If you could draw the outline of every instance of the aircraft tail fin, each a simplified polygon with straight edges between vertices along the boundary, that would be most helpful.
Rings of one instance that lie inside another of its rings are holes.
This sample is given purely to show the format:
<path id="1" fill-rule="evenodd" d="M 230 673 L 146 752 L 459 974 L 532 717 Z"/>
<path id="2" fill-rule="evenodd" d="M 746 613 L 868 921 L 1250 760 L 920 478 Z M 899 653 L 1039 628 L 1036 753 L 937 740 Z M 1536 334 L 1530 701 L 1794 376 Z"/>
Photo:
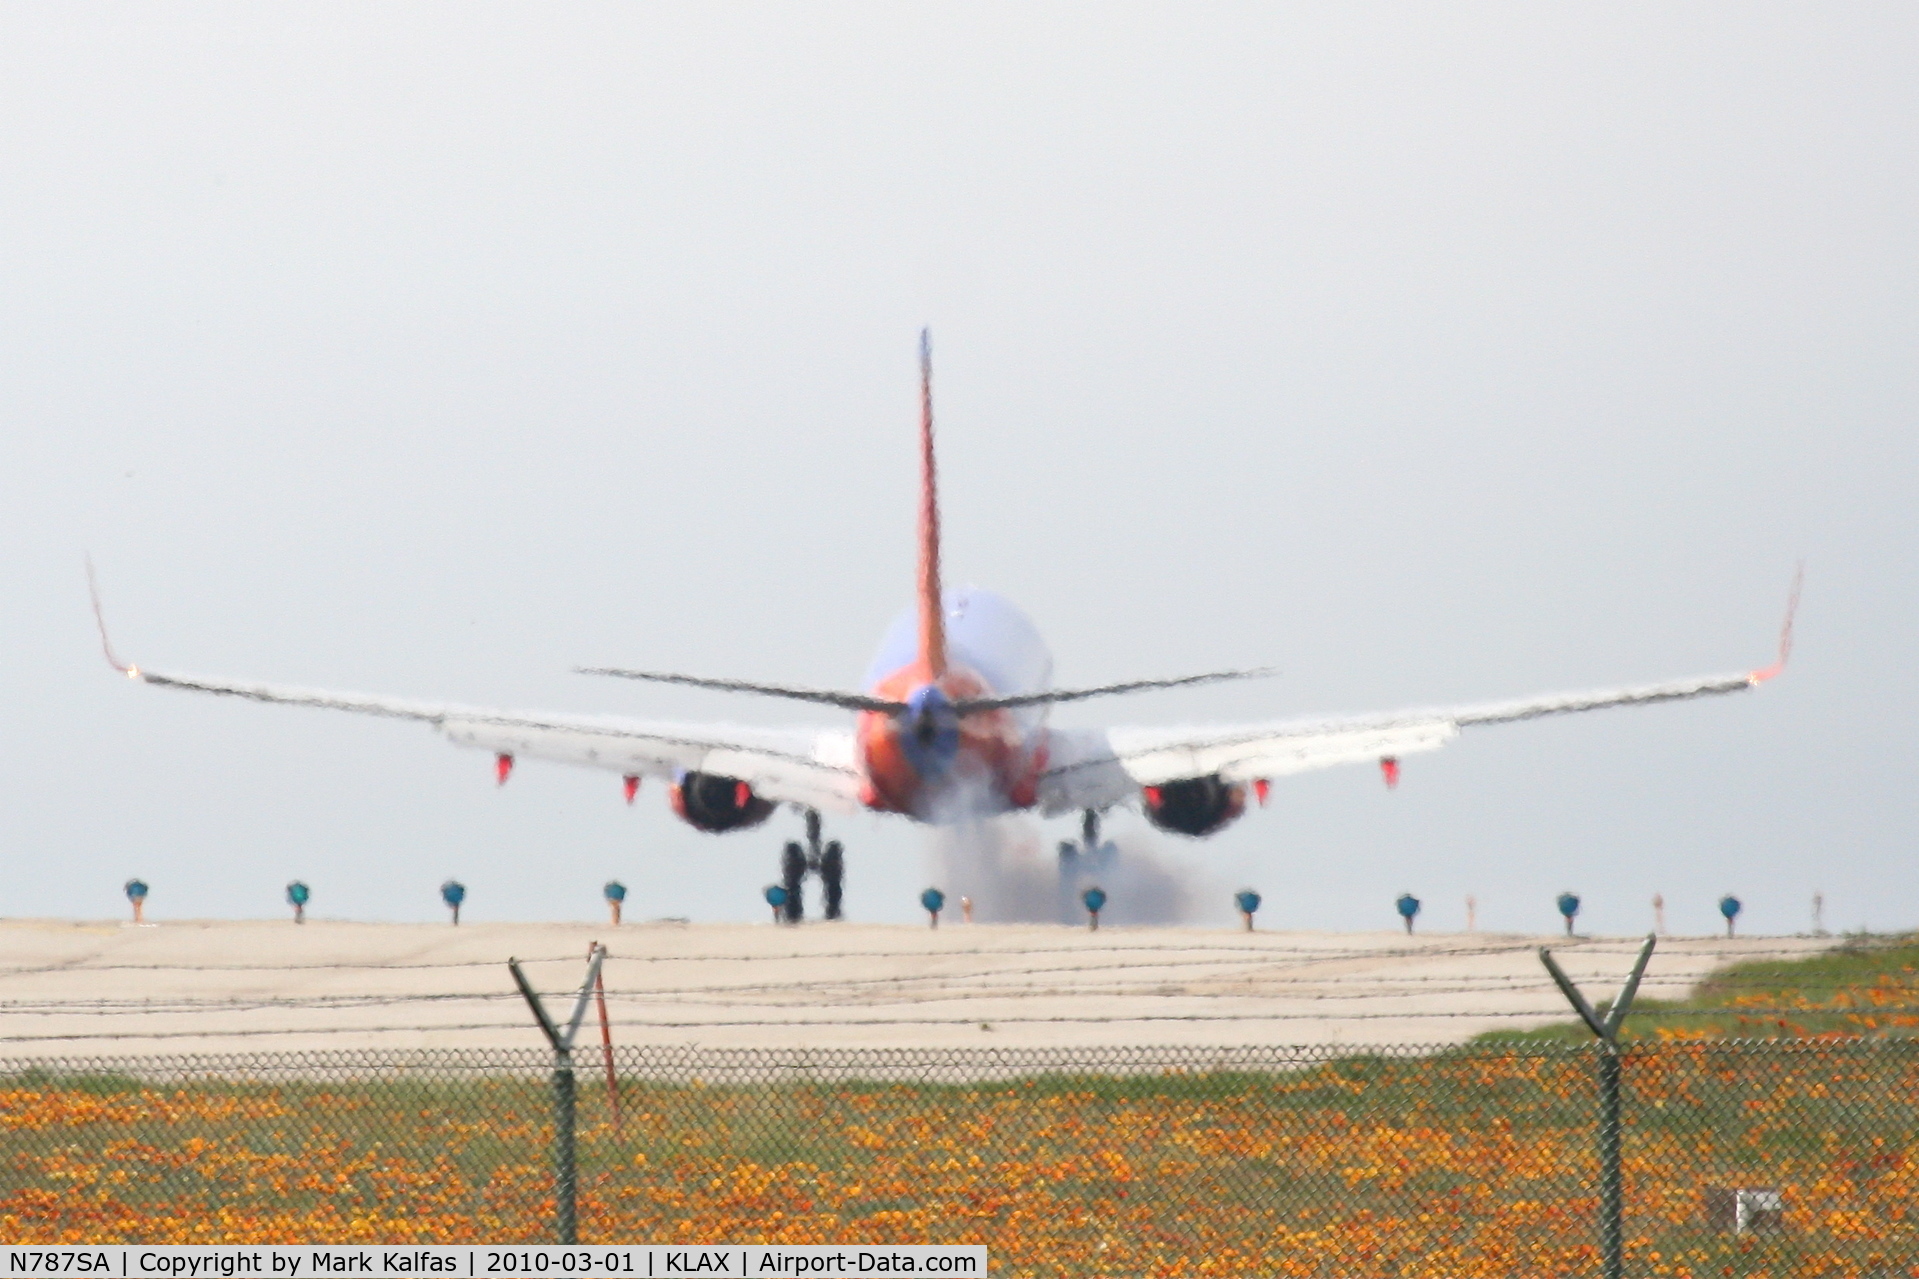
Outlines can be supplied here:
<path id="1" fill-rule="evenodd" d="M 919 616 L 919 661 L 931 679 L 945 675 L 947 665 L 940 565 L 940 534 L 932 415 L 930 330 L 923 328 L 920 342 L 921 392 L 921 424 L 920 431 L 922 478 L 919 529 L 918 594 Z"/>

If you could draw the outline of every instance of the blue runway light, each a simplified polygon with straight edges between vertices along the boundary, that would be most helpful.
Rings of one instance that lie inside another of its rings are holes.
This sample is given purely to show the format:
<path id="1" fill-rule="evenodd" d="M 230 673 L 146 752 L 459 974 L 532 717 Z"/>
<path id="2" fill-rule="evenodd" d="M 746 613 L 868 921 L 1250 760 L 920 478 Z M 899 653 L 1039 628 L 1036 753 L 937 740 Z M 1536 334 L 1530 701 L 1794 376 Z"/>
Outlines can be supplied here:
<path id="1" fill-rule="evenodd" d="M 1735 920 L 1743 908 L 1740 899 L 1732 895 L 1725 895 L 1718 904 L 1719 911 L 1726 920 L 1728 938 L 1733 937 Z"/>
<path id="2" fill-rule="evenodd" d="M 618 927 L 622 921 L 622 905 L 628 889 L 618 880 L 607 881 L 603 888 L 603 896 L 610 908 L 612 926 Z"/>
<path id="3" fill-rule="evenodd" d="M 1578 895 L 1566 891 L 1555 900 L 1559 913 L 1564 917 L 1567 936 L 1573 936 L 1574 920 L 1580 909 L 1581 901 Z"/>
<path id="4" fill-rule="evenodd" d="M 1250 889 L 1244 889 L 1235 894 L 1235 905 L 1243 917 L 1246 931 L 1253 931 L 1253 917 L 1262 902 L 1260 894 Z"/>
<path id="5" fill-rule="evenodd" d="M 784 909 L 790 897 L 784 886 L 776 883 L 767 885 L 763 890 L 763 898 L 772 909 L 774 921 L 776 925 L 782 922 Z"/>
<path id="6" fill-rule="evenodd" d="M 133 908 L 133 919 L 136 924 L 143 922 L 143 906 L 149 890 L 148 883 L 138 878 L 126 880 L 124 891 Z"/>
<path id="7" fill-rule="evenodd" d="M 937 928 L 939 915 L 945 903 L 945 896 L 941 890 L 935 887 L 929 887 L 920 894 L 920 904 L 929 914 L 931 927 Z"/>
<path id="8" fill-rule="evenodd" d="M 304 908 L 310 899 L 310 888 L 302 881 L 296 880 L 288 883 L 286 887 L 286 896 L 288 903 L 294 907 L 294 918 L 296 923 L 304 923 Z"/>
<path id="9" fill-rule="evenodd" d="M 1097 886 L 1086 888 L 1082 895 L 1082 901 L 1089 913 L 1089 928 L 1097 931 L 1099 914 L 1108 900 L 1106 892 Z"/>
<path id="10" fill-rule="evenodd" d="M 1404 893 L 1395 902 L 1395 909 L 1404 921 L 1406 931 L 1410 936 L 1413 931 L 1413 922 L 1421 908 L 1421 901 L 1410 893 Z"/>
<path id="11" fill-rule="evenodd" d="M 466 892 L 466 887 L 457 880 L 449 879 L 440 886 L 440 893 L 444 902 L 451 909 L 453 925 L 458 925 L 460 911 Z"/>

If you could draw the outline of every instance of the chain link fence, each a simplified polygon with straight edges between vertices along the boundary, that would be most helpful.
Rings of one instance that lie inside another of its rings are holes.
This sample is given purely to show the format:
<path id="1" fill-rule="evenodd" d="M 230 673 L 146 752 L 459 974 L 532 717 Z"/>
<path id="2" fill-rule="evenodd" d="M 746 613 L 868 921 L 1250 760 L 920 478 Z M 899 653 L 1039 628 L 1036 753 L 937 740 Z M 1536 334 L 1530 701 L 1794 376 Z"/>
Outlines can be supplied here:
<path id="1" fill-rule="evenodd" d="M 1508 1044 L 1430 1049 L 811 1051 L 619 1049 L 609 1090 L 598 1047 L 578 1052 L 573 1088 L 579 1238 L 587 1242 L 944 1242 L 989 1244 L 996 1273 L 1033 1275 L 1574 1276 L 1600 1274 L 1598 1049 Z M 0 1061 L 0 1237 L 9 1242 L 491 1242 L 555 1240 L 561 1215 L 553 1056 L 543 1052 L 479 1051 Z M 1625 1274 L 1651 1276 L 1919 1276 L 1919 1040 L 1829 1040 L 1636 1042 L 1622 1049 Z"/>

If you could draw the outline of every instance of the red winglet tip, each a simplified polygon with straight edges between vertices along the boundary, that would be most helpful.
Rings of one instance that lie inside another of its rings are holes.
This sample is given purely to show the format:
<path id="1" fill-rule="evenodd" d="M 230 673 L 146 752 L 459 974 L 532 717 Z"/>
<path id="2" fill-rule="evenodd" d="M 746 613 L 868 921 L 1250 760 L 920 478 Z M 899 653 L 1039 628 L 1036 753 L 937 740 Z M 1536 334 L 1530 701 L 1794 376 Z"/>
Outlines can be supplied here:
<path id="1" fill-rule="evenodd" d="M 1785 670 L 1791 653 L 1794 622 L 1800 598 L 1804 566 L 1802 561 L 1796 569 L 1781 630 L 1777 659 L 1771 666 L 1751 672 L 1748 683 L 1756 686 L 1777 677 Z"/>
<path id="2" fill-rule="evenodd" d="M 1383 778 L 1388 789 L 1396 789 L 1399 780 L 1400 766 L 1397 757 L 1382 757 L 1379 762 Z"/>
<path id="3" fill-rule="evenodd" d="M 623 779 L 623 787 L 626 804 L 631 805 L 634 801 L 640 785 L 640 778 L 636 775 L 625 775 Z"/>
<path id="4" fill-rule="evenodd" d="M 514 756 L 509 753 L 496 753 L 496 769 L 497 785 L 504 785 L 510 776 L 514 763 Z"/>

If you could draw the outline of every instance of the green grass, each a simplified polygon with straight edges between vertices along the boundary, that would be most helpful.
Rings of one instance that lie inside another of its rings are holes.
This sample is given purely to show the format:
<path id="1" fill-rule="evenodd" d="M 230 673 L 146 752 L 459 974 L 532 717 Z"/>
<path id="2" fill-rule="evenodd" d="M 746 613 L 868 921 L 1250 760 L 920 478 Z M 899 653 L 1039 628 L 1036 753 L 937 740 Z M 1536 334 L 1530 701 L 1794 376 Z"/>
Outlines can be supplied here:
<path id="1" fill-rule="evenodd" d="M 1621 1041 L 1682 1038 L 1795 1038 L 1825 1036 L 1912 1037 L 1919 1034 L 1919 934 L 1887 935 L 1849 934 L 1831 951 L 1795 960 L 1758 960 L 1732 965 L 1712 975 L 1685 1002 L 1637 999 L 1621 1033 Z M 1571 1020 L 1529 1030 L 1495 1030 L 1476 1037 L 1475 1043 L 1590 1043 L 1592 1034 L 1580 1020 Z M 1610 1001 L 1597 1004 L 1603 1015 Z"/>

